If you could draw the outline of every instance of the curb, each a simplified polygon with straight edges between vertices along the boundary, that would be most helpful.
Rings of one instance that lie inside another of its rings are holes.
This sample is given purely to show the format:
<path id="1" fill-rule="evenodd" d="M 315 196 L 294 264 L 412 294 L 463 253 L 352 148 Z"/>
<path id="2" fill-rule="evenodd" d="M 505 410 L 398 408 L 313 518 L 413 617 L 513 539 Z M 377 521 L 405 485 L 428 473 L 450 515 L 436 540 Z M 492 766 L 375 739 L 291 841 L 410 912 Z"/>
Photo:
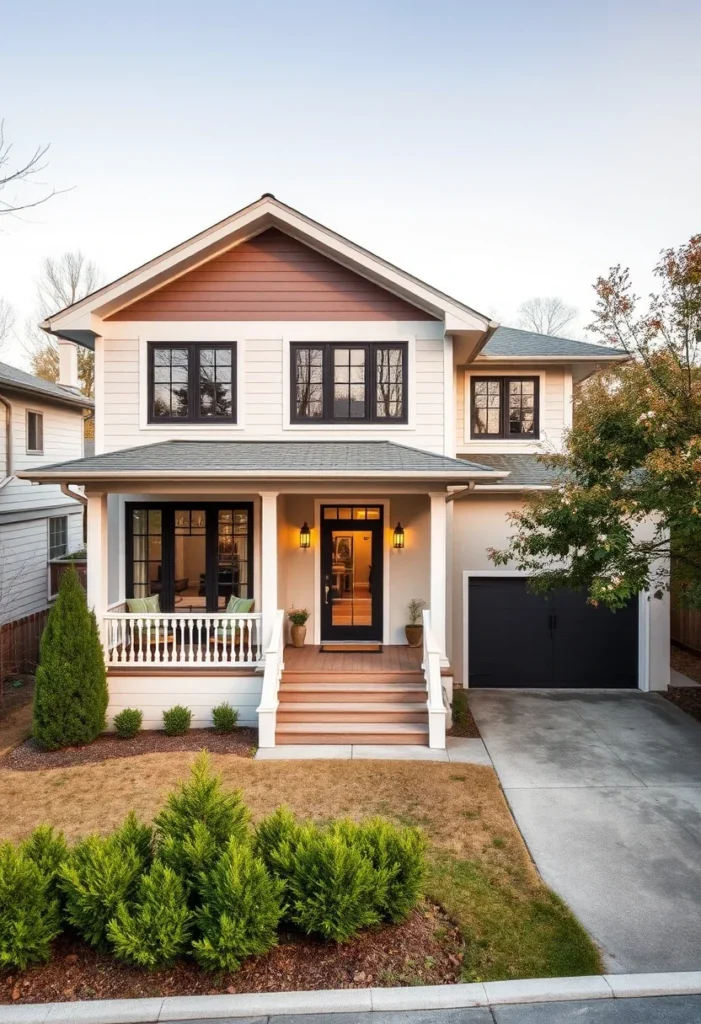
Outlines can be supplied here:
<path id="1" fill-rule="evenodd" d="M 110 1000 L 0 1006 L 0 1024 L 159 1024 L 163 1022 L 234 1018 L 263 1018 L 274 1015 L 353 1013 L 430 1010 L 545 1002 L 701 994 L 701 975 L 701 971 L 521 980 L 437 986 L 327 990 L 307 992 L 289 992 Z"/>

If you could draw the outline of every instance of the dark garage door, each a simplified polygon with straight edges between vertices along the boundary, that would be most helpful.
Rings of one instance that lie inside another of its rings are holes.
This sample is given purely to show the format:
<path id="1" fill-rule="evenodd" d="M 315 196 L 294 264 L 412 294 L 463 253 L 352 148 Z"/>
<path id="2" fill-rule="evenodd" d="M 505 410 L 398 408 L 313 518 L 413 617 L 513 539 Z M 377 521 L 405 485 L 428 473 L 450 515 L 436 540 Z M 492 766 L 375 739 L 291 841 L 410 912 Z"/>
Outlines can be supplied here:
<path id="1" fill-rule="evenodd" d="M 516 578 L 474 577 L 469 580 L 468 633 L 469 684 L 473 687 L 572 688 L 631 688 L 637 686 L 638 650 L 638 602 L 634 598 L 625 609 L 615 612 L 587 605 L 585 593 L 559 589 L 545 597 L 533 594 L 528 588 L 525 580 Z"/>

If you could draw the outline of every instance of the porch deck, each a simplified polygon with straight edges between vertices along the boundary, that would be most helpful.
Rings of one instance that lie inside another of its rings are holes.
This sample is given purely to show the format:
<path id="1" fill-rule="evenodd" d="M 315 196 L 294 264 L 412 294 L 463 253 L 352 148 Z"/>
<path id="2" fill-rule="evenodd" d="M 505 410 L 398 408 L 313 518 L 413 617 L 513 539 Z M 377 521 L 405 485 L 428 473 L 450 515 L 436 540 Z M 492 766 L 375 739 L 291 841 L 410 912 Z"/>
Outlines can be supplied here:
<path id="1" fill-rule="evenodd" d="M 300 649 L 287 644 L 284 650 L 285 671 L 291 672 L 338 673 L 359 673 L 373 675 L 392 672 L 416 672 L 421 670 L 422 649 L 396 645 L 386 645 L 380 652 L 324 651 L 318 645 L 306 645 Z"/>

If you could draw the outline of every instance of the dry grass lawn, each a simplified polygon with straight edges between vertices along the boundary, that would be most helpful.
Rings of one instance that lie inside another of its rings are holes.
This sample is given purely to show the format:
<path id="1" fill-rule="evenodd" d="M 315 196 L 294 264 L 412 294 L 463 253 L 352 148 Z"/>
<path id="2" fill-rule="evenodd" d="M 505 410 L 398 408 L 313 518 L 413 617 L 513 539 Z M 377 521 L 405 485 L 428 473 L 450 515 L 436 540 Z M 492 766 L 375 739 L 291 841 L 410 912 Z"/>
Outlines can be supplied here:
<path id="1" fill-rule="evenodd" d="M 599 973 L 599 953 L 566 907 L 547 889 L 536 872 L 492 770 L 480 766 L 388 761 L 253 761 L 224 755 L 211 758 L 228 787 L 241 788 L 256 820 L 284 802 L 301 816 L 322 820 L 343 815 L 358 818 L 379 814 L 401 823 L 421 826 L 432 842 L 428 893 L 461 925 L 465 939 L 465 978 L 480 979 Z M 72 841 L 92 831 L 108 832 L 133 807 L 144 819 L 152 818 L 169 790 L 186 775 L 195 754 L 155 754 L 71 768 L 32 772 L 0 771 L 3 811 L 0 817 L 0 838 L 21 839 L 38 824 L 48 822 L 62 829 Z"/>

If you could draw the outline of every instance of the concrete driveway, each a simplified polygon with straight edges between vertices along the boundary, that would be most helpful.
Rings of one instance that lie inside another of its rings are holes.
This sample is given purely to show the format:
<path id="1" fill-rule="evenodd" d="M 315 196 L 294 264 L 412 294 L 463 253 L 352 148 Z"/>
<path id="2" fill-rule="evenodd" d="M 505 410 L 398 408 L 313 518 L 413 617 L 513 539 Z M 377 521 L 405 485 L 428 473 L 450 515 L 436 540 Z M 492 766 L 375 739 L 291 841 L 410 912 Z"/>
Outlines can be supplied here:
<path id="1" fill-rule="evenodd" d="M 604 953 L 609 972 L 689 971 L 701 968 L 701 726 L 658 695 L 637 693 L 501 691 L 473 690 L 470 695 L 470 705 L 521 832 L 545 881 L 567 901 Z"/>

